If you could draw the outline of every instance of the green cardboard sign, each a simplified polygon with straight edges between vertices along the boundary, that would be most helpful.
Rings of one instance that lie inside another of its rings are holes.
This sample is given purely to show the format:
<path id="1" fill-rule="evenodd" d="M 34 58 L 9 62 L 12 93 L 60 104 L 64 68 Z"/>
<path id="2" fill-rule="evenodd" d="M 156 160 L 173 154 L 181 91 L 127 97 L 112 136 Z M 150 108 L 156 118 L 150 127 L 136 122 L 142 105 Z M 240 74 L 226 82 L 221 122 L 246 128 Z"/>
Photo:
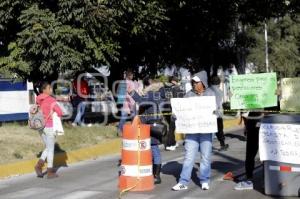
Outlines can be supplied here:
<path id="1" fill-rule="evenodd" d="M 277 97 L 276 93 L 277 87 L 277 80 L 276 73 L 262 73 L 260 74 L 234 75 L 230 76 L 230 84 L 231 100 L 230 98 L 231 109 L 255 109 L 260 108 L 277 106 Z"/>

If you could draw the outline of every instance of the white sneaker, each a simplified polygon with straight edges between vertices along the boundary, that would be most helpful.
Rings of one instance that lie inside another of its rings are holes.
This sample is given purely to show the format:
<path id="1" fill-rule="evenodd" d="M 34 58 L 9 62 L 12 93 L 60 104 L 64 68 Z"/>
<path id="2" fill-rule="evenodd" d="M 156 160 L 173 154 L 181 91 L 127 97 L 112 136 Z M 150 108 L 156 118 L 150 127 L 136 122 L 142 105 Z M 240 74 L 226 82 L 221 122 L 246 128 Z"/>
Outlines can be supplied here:
<path id="1" fill-rule="evenodd" d="M 165 150 L 170 151 L 175 151 L 176 150 L 176 146 L 170 146 L 165 148 L 167 149 Z"/>
<path id="2" fill-rule="evenodd" d="M 235 187 L 234 189 L 237 190 L 253 190 L 253 185 L 252 181 L 246 180 L 248 181 L 243 181 L 238 183 Z"/>
<path id="3" fill-rule="evenodd" d="M 202 183 L 201 186 L 202 190 L 209 190 L 209 188 L 210 188 L 208 183 Z"/>
<path id="4" fill-rule="evenodd" d="M 72 126 L 75 127 L 78 125 L 76 123 L 72 123 Z"/>
<path id="5" fill-rule="evenodd" d="M 177 191 L 186 190 L 189 188 L 187 186 L 180 183 L 176 184 L 172 189 L 173 191 Z"/>
<path id="6" fill-rule="evenodd" d="M 92 127 L 94 125 L 90 123 L 86 126 L 88 127 Z"/>

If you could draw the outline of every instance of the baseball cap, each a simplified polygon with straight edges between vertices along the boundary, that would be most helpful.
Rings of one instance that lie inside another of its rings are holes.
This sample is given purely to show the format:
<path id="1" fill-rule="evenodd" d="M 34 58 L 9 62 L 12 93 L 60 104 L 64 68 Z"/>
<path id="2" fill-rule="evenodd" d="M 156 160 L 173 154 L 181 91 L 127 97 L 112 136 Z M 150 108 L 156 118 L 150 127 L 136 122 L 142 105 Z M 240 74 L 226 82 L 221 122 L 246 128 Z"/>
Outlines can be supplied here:
<path id="1" fill-rule="evenodd" d="M 191 79 L 194 81 L 198 83 L 199 82 L 201 82 L 201 79 L 197 76 L 196 75 Z"/>

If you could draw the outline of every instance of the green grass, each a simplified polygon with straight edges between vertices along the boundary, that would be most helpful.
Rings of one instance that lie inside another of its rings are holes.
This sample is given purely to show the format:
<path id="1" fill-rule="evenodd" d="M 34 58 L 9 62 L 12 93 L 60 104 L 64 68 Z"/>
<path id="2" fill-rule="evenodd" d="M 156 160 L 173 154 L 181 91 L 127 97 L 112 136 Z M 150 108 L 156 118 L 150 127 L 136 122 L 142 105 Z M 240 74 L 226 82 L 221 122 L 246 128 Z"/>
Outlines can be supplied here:
<path id="1" fill-rule="evenodd" d="M 12 124 L 4 124 L 0 128 L 0 164 L 5 164 L 22 160 L 29 160 L 37 157 L 38 154 L 42 151 L 44 147 L 42 141 L 38 132 L 30 129 L 24 124 L 19 124 L 16 123 Z M 62 150 L 66 151 L 75 150 L 81 148 L 90 146 L 104 142 L 108 139 L 111 139 L 117 137 L 117 131 L 116 127 L 112 126 L 101 126 L 101 125 L 90 127 L 73 127 L 68 124 L 64 125 L 65 135 L 57 137 L 57 142 Z"/>

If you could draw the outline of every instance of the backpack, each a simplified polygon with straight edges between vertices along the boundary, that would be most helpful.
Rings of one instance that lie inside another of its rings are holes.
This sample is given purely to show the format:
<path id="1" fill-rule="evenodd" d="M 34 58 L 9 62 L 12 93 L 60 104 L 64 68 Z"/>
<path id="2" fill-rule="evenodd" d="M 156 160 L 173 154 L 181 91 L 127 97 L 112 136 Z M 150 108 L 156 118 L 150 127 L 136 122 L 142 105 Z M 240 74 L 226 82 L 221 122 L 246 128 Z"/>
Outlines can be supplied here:
<path id="1" fill-rule="evenodd" d="M 164 85 L 166 86 L 163 87 L 164 91 L 164 96 L 167 101 L 168 101 L 172 100 L 170 99 L 173 98 L 174 94 L 173 91 L 173 87 L 171 86 Z"/>
<path id="2" fill-rule="evenodd" d="M 37 130 L 39 131 L 44 129 L 45 127 L 45 121 L 43 113 L 40 107 L 40 106 L 35 104 L 30 107 L 29 114 L 29 118 L 28 122 L 29 126 L 30 129 Z"/>
<path id="3" fill-rule="evenodd" d="M 183 98 L 184 96 L 184 91 L 179 88 L 181 87 L 174 85 L 166 85 L 163 87 L 164 91 L 164 96 L 167 101 L 171 101 L 171 98 Z"/>

